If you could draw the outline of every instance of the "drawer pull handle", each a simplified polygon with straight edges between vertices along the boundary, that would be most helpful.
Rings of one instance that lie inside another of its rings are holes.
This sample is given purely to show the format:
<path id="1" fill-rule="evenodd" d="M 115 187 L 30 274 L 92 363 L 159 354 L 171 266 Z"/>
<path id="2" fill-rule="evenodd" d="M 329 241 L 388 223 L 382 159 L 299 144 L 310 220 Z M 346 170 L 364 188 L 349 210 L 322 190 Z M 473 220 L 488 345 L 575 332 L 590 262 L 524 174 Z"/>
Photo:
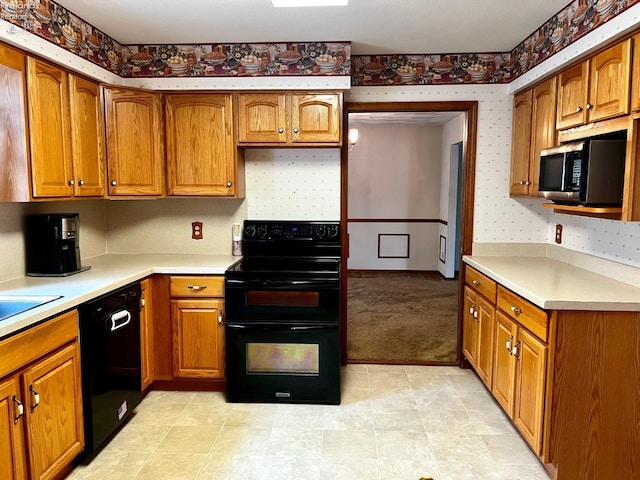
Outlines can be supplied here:
<path id="1" fill-rule="evenodd" d="M 473 305 L 469 308 L 469 314 L 473 316 L 474 314 L 475 304 Z"/>
<path id="2" fill-rule="evenodd" d="M 188 285 L 188 288 L 195 291 L 200 291 L 205 289 L 208 287 L 205 285 Z"/>
<path id="3" fill-rule="evenodd" d="M 480 285 L 480 282 L 476 280 L 473 280 L 472 283 L 473 285 L 478 286 Z"/>
<path id="4" fill-rule="evenodd" d="M 511 347 L 513 339 L 513 335 L 511 335 L 508 340 L 507 340 L 505 345 L 507 350 L 511 353 Z"/>
<path id="5" fill-rule="evenodd" d="M 16 396 L 17 395 L 13 395 L 13 401 L 16 405 L 16 414 L 14 418 L 14 424 L 17 424 L 20 418 L 23 416 L 24 412 L 24 407 L 22 403 Z"/>
<path id="6" fill-rule="evenodd" d="M 511 351 L 511 354 L 514 356 L 519 360 L 519 347 L 521 343 L 520 339 L 513 347 Z"/>
<path id="7" fill-rule="evenodd" d="M 223 312 L 220 308 L 218 315 L 218 323 L 220 327 L 224 326 L 224 321 Z"/>
<path id="8" fill-rule="evenodd" d="M 29 389 L 32 394 L 33 399 L 31 407 L 31 412 L 33 412 L 38 405 L 39 405 L 40 401 L 39 393 L 34 389 L 33 385 L 29 385 Z"/>
<path id="9" fill-rule="evenodd" d="M 515 306 L 511 306 L 511 311 L 516 315 L 518 315 L 522 313 L 522 310 L 518 308 Z"/>

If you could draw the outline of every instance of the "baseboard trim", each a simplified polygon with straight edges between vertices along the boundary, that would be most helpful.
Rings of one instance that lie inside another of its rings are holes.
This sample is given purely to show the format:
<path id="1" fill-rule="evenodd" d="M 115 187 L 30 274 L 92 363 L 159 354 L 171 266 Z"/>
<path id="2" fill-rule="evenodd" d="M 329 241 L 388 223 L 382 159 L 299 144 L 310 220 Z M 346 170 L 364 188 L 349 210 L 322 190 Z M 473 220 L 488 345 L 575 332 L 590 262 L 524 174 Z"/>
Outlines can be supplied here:
<path id="1" fill-rule="evenodd" d="M 460 367 L 460 362 L 458 361 L 445 362 L 431 361 L 426 362 L 414 361 L 406 361 L 384 360 L 369 360 L 351 359 L 347 359 L 347 365 L 352 364 L 365 364 L 388 365 L 396 365 L 400 366 L 404 365 L 417 366 L 453 366 Z"/>

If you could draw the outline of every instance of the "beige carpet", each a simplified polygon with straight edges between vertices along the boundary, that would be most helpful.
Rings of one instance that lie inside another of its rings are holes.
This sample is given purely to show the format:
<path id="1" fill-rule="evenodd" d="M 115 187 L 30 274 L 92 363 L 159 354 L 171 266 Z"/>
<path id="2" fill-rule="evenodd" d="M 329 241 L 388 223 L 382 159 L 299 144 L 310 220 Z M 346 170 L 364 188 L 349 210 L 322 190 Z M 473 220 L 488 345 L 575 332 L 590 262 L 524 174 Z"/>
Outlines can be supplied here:
<path id="1" fill-rule="evenodd" d="M 427 272 L 410 273 L 404 272 L 350 272 L 348 276 L 348 336 L 348 361 L 355 362 L 423 363 L 454 362 L 456 358 L 458 294 L 458 282 L 454 280 L 445 280 L 439 273 Z"/>

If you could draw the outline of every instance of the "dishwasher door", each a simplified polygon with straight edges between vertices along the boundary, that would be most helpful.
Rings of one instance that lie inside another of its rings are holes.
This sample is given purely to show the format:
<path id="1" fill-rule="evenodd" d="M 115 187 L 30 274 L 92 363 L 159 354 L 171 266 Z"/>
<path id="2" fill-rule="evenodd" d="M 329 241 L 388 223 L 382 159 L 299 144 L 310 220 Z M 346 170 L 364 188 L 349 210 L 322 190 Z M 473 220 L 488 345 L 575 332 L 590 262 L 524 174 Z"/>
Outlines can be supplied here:
<path id="1" fill-rule="evenodd" d="M 85 456 L 97 449 L 121 426 L 141 400 L 140 321 L 139 317 L 141 292 L 139 282 L 119 289 L 85 304 L 80 309 L 80 329 L 85 437 Z"/>

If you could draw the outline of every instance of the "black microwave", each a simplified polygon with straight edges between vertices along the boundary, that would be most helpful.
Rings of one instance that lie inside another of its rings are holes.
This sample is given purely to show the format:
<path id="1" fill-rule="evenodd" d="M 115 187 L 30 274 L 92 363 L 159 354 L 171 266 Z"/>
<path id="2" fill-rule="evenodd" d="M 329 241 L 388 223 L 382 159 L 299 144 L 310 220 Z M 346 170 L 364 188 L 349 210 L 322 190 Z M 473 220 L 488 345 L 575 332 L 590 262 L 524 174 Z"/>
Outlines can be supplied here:
<path id="1" fill-rule="evenodd" d="M 540 158 L 539 196 L 558 203 L 576 205 L 621 205 L 623 193 L 626 141 L 621 139 L 587 139 L 542 150 Z"/>

